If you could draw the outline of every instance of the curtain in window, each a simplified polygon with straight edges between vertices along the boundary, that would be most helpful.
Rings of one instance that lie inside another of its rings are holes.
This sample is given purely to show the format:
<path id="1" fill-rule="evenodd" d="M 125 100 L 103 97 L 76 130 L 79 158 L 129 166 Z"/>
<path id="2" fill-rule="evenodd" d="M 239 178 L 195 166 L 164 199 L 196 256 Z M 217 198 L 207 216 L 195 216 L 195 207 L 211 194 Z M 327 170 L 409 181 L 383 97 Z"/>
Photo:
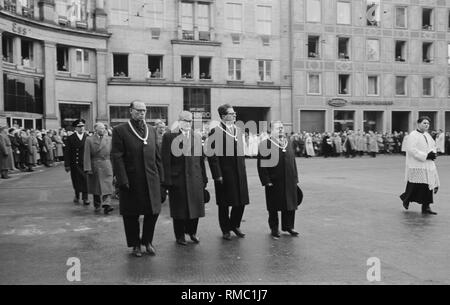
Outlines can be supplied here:
<path id="1" fill-rule="evenodd" d="M 320 76 L 317 74 L 310 74 L 309 77 L 309 93 L 318 94 L 320 94 Z"/>
<path id="2" fill-rule="evenodd" d="M 337 2 L 337 23 L 340 24 L 351 24 L 351 3 L 347 2 Z"/>
<path id="3" fill-rule="evenodd" d="M 379 61 L 380 57 L 379 56 L 380 51 L 379 48 L 379 40 L 368 39 L 366 42 L 366 46 L 367 58 L 368 61 Z"/>

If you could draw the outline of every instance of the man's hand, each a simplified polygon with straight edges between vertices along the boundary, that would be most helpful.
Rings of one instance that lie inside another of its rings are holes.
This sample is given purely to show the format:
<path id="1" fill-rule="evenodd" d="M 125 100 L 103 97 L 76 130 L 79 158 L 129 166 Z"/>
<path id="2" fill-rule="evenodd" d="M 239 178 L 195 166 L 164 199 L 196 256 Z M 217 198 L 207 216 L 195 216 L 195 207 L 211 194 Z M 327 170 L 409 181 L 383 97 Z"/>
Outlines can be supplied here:
<path id="1" fill-rule="evenodd" d="M 273 184 L 269 182 L 270 183 L 268 183 L 264 186 L 269 187 L 273 187 Z"/>
<path id="2" fill-rule="evenodd" d="M 65 171 L 68 172 L 70 172 L 71 168 L 70 170 L 70 167 L 65 167 Z"/>
<path id="3" fill-rule="evenodd" d="M 437 194 L 439 189 L 439 187 L 435 187 L 437 188 L 434 188 L 434 194 Z"/>
<path id="4" fill-rule="evenodd" d="M 223 184 L 223 177 L 218 177 L 216 180 L 218 183 Z"/>

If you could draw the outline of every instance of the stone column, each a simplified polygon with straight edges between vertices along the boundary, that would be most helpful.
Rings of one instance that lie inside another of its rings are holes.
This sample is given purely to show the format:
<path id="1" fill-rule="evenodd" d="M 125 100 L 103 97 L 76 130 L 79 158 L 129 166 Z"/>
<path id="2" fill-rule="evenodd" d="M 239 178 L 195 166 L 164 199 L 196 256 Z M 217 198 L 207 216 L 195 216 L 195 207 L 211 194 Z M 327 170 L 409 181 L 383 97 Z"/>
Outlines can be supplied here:
<path id="1" fill-rule="evenodd" d="M 102 32 L 106 32 L 106 23 L 107 15 L 104 9 L 104 0 L 96 0 L 95 19 L 95 30 L 98 31 Z"/>
<path id="2" fill-rule="evenodd" d="M 56 113 L 57 113 L 57 108 L 55 86 L 56 60 L 56 42 L 49 42 L 45 41 L 44 44 L 44 86 L 43 90 L 44 94 L 44 118 L 45 122 L 44 126 L 48 129 L 57 129 L 59 125 Z"/>
<path id="3" fill-rule="evenodd" d="M 13 38 L 13 63 L 20 66 L 22 65 L 22 61 L 21 44 L 21 38 L 17 36 L 16 36 L 14 37 Z"/>
<path id="4" fill-rule="evenodd" d="M 0 64 L 0 126 L 4 126 L 6 125 L 5 106 L 4 95 L 5 95 L 4 91 L 3 82 L 3 65 L 1 61 Z M 2 49 L 2 31 L 0 31 L 0 49 Z"/>
<path id="5" fill-rule="evenodd" d="M 108 54 L 106 49 L 97 49 L 96 52 L 97 66 L 96 70 L 97 82 L 97 110 L 96 119 L 94 116 L 94 120 L 103 122 L 108 124 L 108 114 L 107 91 L 107 71 Z"/>
<path id="6" fill-rule="evenodd" d="M 55 18 L 55 1 L 53 0 L 39 0 L 38 4 L 39 8 L 39 14 L 41 18 L 41 20 L 45 21 L 54 22 Z"/>

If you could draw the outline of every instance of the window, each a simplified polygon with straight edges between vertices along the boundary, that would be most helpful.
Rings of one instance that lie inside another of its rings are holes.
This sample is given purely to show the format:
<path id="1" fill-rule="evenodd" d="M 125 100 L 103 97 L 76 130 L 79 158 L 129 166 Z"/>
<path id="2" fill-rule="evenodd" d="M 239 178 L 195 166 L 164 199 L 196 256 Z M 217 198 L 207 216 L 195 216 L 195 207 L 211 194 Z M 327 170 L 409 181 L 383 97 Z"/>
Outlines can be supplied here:
<path id="1" fill-rule="evenodd" d="M 395 27 L 400 28 L 407 28 L 407 8 L 405 7 L 396 7 L 395 10 Z"/>
<path id="2" fill-rule="evenodd" d="M 432 30 L 433 28 L 433 9 L 429 8 L 422 8 L 422 29 L 427 30 Z"/>
<path id="3" fill-rule="evenodd" d="M 350 93 L 350 75 L 346 74 L 339 74 L 338 79 L 338 94 L 345 95 L 349 95 Z"/>
<path id="4" fill-rule="evenodd" d="M 22 65 L 25 67 L 32 67 L 33 65 L 33 42 L 31 41 L 26 40 L 22 39 L 21 42 L 21 49 L 22 61 Z"/>
<path id="5" fill-rule="evenodd" d="M 211 63 L 212 59 L 209 57 L 200 57 L 199 62 L 200 79 L 211 79 Z"/>
<path id="6" fill-rule="evenodd" d="M 20 112 L 26 112 L 43 114 L 43 80 L 38 78 L 19 76 L 4 74 L 3 80 L 4 84 L 4 96 L 5 104 L 4 109 L 5 111 Z"/>
<path id="7" fill-rule="evenodd" d="M 210 39 L 210 6 L 207 4 L 200 4 L 199 2 L 198 7 L 198 24 L 199 36 L 199 40 L 209 41 Z"/>
<path id="8" fill-rule="evenodd" d="M 266 82 L 270 82 L 271 80 L 271 71 L 272 61 L 270 60 L 259 60 L 258 63 L 259 81 Z"/>
<path id="9" fill-rule="evenodd" d="M 450 98 L 450 76 L 448 79 L 448 95 Z"/>
<path id="10" fill-rule="evenodd" d="M 307 0 L 306 5 L 306 18 L 307 22 L 321 22 L 321 0 Z"/>
<path id="11" fill-rule="evenodd" d="M 120 124 L 125 123 L 129 120 L 129 115 L 130 115 L 128 106 L 110 106 L 110 127 L 114 127 Z M 158 119 L 162 119 L 167 125 L 168 121 L 168 106 L 147 106 L 146 119 L 145 117 L 146 122 L 152 125 Z"/>
<path id="12" fill-rule="evenodd" d="M 227 3 L 226 6 L 226 16 L 227 24 L 226 26 L 227 30 L 233 33 L 242 33 L 242 4 L 238 3 Z"/>
<path id="13" fill-rule="evenodd" d="M 346 60 L 350 59 L 350 51 L 349 53 L 350 47 L 350 38 L 348 37 L 338 37 L 338 58 L 341 60 Z"/>
<path id="14" fill-rule="evenodd" d="M 448 30 L 450 30 L 450 9 L 447 14 L 448 14 Z"/>
<path id="15" fill-rule="evenodd" d="M 19 0 L 21 4 L 22 8 L 22 15 L 29 18 L 34 18 L 34 0 Z"/>
<path id="16" fill-rule="evenodd" d="M 379 40 L 375 39 L 367 39 L 366 42 L 366 52 L 367 60 L 370 61 L 379 61 L 380 59 L 380 49 Z"/>
<path id="17" fill-rule="evenodd" d="M 162 28 L 164 23 L 164 1 L 162 0 L 146 0 L 145 5 L 144 3 L 145 11 L 145 23 L 146 27 L 155 28 Z"/>
<path id="18" fill-rule="evenodd" d="M 369 77 L 368 75 L 367 91 L 367 95 L 370 96 L 378 96 L 379 94 L 379 76 L 370 75 Z"/>
<path id="19" fill-rule="evenodd" d="M 406 41 L 395 41 L 395 61 L 401 62 L 405 62 L 406 60 Z"/>
<path id="20" fill-rule="evenodd" d="M 129 21 L 129 0 L 109 0 L 108 3 L 110 6 L 110 24 L 115 25 L 128 25 Z"/>
<path id="21" fill-rule="evenodd" d="M 149 55 L 148 58 L 148 67 L 147 78 L 163 78 L 163 56 L 157 55 Z"/>
<path id="22" fill-rule="evenodd" d="M 182 73 L 181 77 L 184 79 L 192 79 L 193 77 L 193 57 L 181 57 L 181 73 Z"/>
<path id="23" fill-rule="evenodd" d="M 67 1 L 68 0 L 55 0 L 55 10 L 58 16 L 63 17 L 67 17 L 68 6 Z"/>
<path id="24" fill-rule="evenodd" d="M 380 0 L 367 0 L 366 3 L 367 3 L 366 8 L 366 13 L 367 25 L 370 26 L 380 26 Z"/>
<path id="25" fill-rule="evenodd" d="M 431 42 L 423 42 L 422 51 L 422 58 L 424 63 L 431 63 L 433 59 L 433 43 Z"/>
<path id="26" fill-rule="evenodd" d="M 9 1 L 4 1 L 4 5 L 5 9 L 6 10 L 12 13 L 16 14 L 16 0 L 13 0 Z"/>
<path id="27" fill-rule="evenodd" d="M 68 58 L 69 50 L 67 47 L 59 46 L 57 46 L 57 71 L 69 71 L 69 62 Z"/>
<path id="28" fill-rule="evenodd" d="M 211 89 L 197 88 L 183 88 L 183 109 L 192 112 L 193 116 L 196 121 L 200 119 L 204 121 L 208 121 L 211 120 Z"/>
<path id="29" fill-rule="evenodd" d="M 5 33 L 3 33 L 2 38 L 2 60 L 11 63 L 13 63 L 13 38 L 10 36 L 5 35 Z"/>
<path id="30" fill-rule="evenodd" d="M 88 50 L 80 49 L 76 49 L 76 67 L 75 72 L 81 74 L 89 74 L 89 52 Z"/>
<path id="31" fill-rule="evenodd" d="M 68 7 L 67 14 L 69 19 L 71 23 L 75 23 L 78 21 L 86 22 L 87 18 L 87 0 L 69 0 L 68 3 Z"/>
<path id="32" fill-rule="evenodd" d="M 396 89 L 395 94 L 398 96 L 405 96 L 407 95 L 406 84 L 406 76 L 396 76 Z"/>
<path id="33" fill-rule="evenodd" d="M 334 111 L 334 131 L 337 132 L 345 131 L 350 130 L 354 130 L 355 115 L 355 111 Z"/>
<path id="34" fill-rule="evenodd" d="M 337 24 L 346 24 L 350 25 L 351 23 L 351 4 L 350 2 L 346 2 L 338 1 L 337 4 Z"/>
<path id="35" fill-rule="evenodd" d="M 242 63 L 241 59 L 228 59 L 228 79 L 231 80 L 236 81 L 240 81 L 242 76 L 241 67 L 241 63 Z"/>
<path id="36" fill-rule="evenodd" d="M 194 23 L 193 14 L 194 4 L 192 3 L 182 2 L 182 27 L 183 39 L 188 40 L 193 40 L 194 38 Z"/>
<path id="37" fill-rule="evenodd" d="M 269 6 L 257 6 L 257 30 L 259 34 L 266 35 L 271 35 L 272 14 L 272 8 Z"/>
<path id="38" fill-rule="evenodd" d="M 308 94 L 316 95 L 320 95 L 321 93 L 321 75 L 318 73 L 309 73 L 308 76 L 307 90 Z"/>
<path id="39" fill-rule="evenodd" d="M 128 77 L 128 54 L 113 54 L 113 69 L 114 77 Z"/>
<path id="40" fill-rule="evenodd" d="M 450 43 L 448 43 L 447 59 L 447 61 L 450 66 Z"/>
<path id="41" fill-rule="evenodd" d="M 319 46 L 320 37 L 318 36 L 308 36 L 308 58 L 318 58 L 320 49 Z"/>
<path id="42" fill-rule="evenodd" d="M 423 96 L 430 97 L 428 96 L 433 96 L 433 78 L 429 77 L 424 77 L 423 80 Z"/>

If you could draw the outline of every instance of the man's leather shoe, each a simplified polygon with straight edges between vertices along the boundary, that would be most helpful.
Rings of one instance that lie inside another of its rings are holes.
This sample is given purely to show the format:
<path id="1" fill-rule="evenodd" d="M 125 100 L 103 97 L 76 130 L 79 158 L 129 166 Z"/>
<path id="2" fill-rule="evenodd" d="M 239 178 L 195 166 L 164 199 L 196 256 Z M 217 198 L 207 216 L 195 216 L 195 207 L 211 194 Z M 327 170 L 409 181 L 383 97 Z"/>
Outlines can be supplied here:
<path id="1" fill-rule="evenodd" d="M 146 251 L 146 253 L 153 256 L 156 255 L 156 251 L 154 247 L 150 244 L 146 244 L 148 245 L 145 245 Z"/>
<path id="2" fill-rule="evenodd" d="M 101 211 L 101 207 L 98 206 L 97 208 L 96 206 L 94 212 L 97 213 L 99 213 Z"/>
<path id="3" fill-rule="evenodd" d="M 74 196 L 73 203 L 78 204 L 79 204 L 79 198 L 75 197 Z"/>
<path id="4" fill-rule="evenodd" d="M 90 205 L 90 201 L 88 200 L 83 200 L 83 205 L 87 206 Z"/>
<path id="5" fill-rule="evenodd" d="M 298 232 L 292 229 L 287 229 L 289 230 L 285 230 L 292 236 L 297 236 L 300 234 Z"/>
<path id="6" fill-rule="evenodd" d="M 275 239 L 277 239 L 281 237 L 280 232 L 277 230 L 271 230 L 271 236 Z"/>
<path id="7" fill-rule="evenodd" d="M 201 242 L 200 241 L 198 237 L 194 234 L 191 234 L 190 237 L 191 241 L 192 241 L 197 244 Z"/>
<path id="8" fill-rule="evenodd" d="M 181 239 L 177 239 L 176 242 L 178 244 L 184 246 L 188 245 L 187 244 L 186 240 L 183 238 L 179 238 Z"/>
<path id="9" fill-rule="evenodd" d="M 241 228 L 235 228 L 231 230 L 237 235 L 237 236 L 241 238 L 245 237 L 245 234 L 239 229 Z"/>
<path id="10" fill-rule="evenodd" d="M 105 206 L 103 207 L 104 209 L 104 214 L 107 215 L 114 210 L 114 208 L 110 206 Z"/>
<path id="11" fill-rule="evenodd" d="M 227 240 L 231 240 L 231 235 L 228 231 L 227 233 L 223 233 L 223 239 Z"/>
<path id="12" fill-rule="evenodd" d="M 428 209 L 421 212 L 424 214 L 435 215 L 436 215 L 438 214 L 430 209 Z"/>
<path id="13" fill-rule="evenodd" d="M 139 246 L 135 247 L 133 247 L 132 255 L 134 255 L 136 257 L 142 257 L 141 247 Z"/>

